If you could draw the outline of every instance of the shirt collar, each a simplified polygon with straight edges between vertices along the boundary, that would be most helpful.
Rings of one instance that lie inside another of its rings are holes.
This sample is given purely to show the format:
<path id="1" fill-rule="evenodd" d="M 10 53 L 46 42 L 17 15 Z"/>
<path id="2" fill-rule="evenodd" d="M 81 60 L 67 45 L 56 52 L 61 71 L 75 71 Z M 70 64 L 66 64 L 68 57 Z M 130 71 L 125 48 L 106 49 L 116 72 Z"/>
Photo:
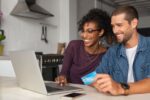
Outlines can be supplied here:
<path id="1" fill-rule="evenodd" d="M 138 43 L 137 52 L 144 51 L 147 47 L 147 43 L 145 38 L 147 38 L 143 36 L 139 34 L 138 33 L 139 39 L 138 40 L 139 42 Z M 120 44 L 119 45 L 120 50 L 119 48 L 120 52 L 120 54 L 119 52 L 120 56 L 124 56 L 125 57 L 126 56 L 125 49 L 124 45 L 122 43 Z"/>

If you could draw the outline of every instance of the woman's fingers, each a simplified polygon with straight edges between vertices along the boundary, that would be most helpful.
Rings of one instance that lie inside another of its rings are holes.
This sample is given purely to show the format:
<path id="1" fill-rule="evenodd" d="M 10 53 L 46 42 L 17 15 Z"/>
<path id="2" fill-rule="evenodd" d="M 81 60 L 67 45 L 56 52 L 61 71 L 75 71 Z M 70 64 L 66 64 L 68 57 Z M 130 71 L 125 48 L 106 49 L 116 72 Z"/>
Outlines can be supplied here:
<path id="1" fill-rule="evenodd" d="M 59 84 L 61 86 L 65 86 L 67 84 L 67 80 L 65 76 L 58 76 L 55 80 L 55 82 Z"/>

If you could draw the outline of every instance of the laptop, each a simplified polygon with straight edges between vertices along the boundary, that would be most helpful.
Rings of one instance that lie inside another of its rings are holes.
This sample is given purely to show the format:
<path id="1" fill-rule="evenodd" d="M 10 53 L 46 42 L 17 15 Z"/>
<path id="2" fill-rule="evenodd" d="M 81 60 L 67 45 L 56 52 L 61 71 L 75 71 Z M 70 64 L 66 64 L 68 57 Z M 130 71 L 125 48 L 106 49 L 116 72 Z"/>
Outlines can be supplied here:
<path id="1" fill-rule="evenodd" d="M 78 91 L 82 90 L 82 88 L 77 87 L 68 85 L 64 86 L 65 87 L 60 86 L 56 83 L 52 81 L 44 82 L 40 68 L 39 64 L 34 51 L 11 51 L 10 54 L 10 56 L 12 63 L 16 76 L 17 81 L 19 86 L 25 89 L 26 89 L 37 92 L 42 94 L 49 95 L 62 93 Z"/>

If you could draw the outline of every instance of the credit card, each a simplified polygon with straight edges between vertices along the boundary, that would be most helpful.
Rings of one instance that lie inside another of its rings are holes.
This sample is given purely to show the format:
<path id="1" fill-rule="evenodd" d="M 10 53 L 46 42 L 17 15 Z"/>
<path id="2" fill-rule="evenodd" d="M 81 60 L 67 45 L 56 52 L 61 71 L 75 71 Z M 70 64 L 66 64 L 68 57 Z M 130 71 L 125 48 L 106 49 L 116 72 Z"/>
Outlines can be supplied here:
<path id="1" fill-rule="evenodd" d="M 94 78 L 96 77 L 96 71 L 94 71 L 86 75 L 81 78 L 84 84 L 87 85 L 88 85 L 94 82 Z"/>

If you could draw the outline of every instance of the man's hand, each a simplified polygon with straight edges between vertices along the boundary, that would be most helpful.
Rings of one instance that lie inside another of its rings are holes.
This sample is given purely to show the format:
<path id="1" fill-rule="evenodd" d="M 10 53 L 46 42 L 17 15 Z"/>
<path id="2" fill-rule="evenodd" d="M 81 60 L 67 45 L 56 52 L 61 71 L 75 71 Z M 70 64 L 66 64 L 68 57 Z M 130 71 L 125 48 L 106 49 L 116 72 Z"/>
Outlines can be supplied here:
<path id="1" fill-rule="evenodd" d="M 100 92 L 106 93 L 110 93 L 112 95 L 119 95 L 124 94 L 124 90 L 119 83 L 115 82 L 108 74 L 97 74 L 95 80 L 95 82 L 91 85 L 93 86 Z"/>

